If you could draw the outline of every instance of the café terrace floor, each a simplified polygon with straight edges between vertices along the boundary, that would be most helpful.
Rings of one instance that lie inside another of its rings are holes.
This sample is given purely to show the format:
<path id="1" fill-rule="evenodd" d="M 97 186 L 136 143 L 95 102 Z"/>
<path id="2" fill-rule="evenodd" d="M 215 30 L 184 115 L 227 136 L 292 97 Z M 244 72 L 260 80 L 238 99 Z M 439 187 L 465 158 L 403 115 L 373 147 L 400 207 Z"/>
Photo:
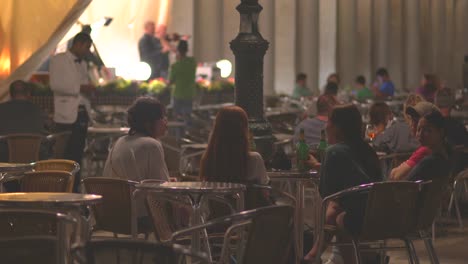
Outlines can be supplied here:
<path id="1" fill-rule="evenodd" d="M 468 264 L 468 213 L 465 213 L 464 228 L 460 229 L 454 219 L 442 219 L 437 225 L 437 234 L 434 246 L 441 264 Z M 390 257 L 389 264 L 407 264 L 408 262 L 406 251 L 390 251 L 386 253 Z M 430 261 L 427 255 L 423 241 L 413 241 L 419 258 L 420 264 L 429 264 Z M 402 245 L 402 242 L 390 240 L 387 244 L 397 246 Z M 326 263 L 327 255 L 323 255 L 323 263 Z"/>

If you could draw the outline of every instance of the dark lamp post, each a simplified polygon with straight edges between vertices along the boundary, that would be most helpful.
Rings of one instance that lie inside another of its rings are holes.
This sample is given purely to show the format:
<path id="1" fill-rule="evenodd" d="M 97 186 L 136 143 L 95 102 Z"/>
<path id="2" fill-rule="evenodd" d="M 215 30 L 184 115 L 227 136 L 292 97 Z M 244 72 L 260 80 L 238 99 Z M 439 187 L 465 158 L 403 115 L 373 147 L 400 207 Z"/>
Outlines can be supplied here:
<path id="1" fill-rule="evenodd" d="M 258 3 L 258 0 L 241 0 L 241 4 L 236 7 L 240 15 L 240 26 L 239 33 L 235 39 L 230 42 L 230 46 L 235 56 L 235 68 L 236 72 L 235 76 L 236 96 L 235 103 L 246 111 L 249 117 L 249 127 L 254 136 L 255 142 L 257 147 L 257 151 L 261 153 L 265 160 L 269 160 L 273 150 L 273 140 L 271 125 L 265 120 L 263 109 L 263 59 L 269 44 L 261 35 L 258 30 L 258 18 L 262 8 Z"/>

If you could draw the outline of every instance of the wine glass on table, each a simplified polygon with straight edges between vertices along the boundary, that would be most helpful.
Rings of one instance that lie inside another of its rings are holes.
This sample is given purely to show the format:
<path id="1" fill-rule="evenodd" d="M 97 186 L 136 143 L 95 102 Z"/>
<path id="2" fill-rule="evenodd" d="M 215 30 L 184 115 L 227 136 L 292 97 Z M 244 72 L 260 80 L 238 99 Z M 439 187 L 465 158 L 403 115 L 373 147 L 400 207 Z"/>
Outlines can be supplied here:
<path id="1" fill-rule="evenodd" d="M 367 139 L 368 137 L 371 142 L 374 140 L 374 139 L 376 135 L 376 130 L 375 126 L 371 124 L 367 124 L 366 127 L 366 133 Z"/>

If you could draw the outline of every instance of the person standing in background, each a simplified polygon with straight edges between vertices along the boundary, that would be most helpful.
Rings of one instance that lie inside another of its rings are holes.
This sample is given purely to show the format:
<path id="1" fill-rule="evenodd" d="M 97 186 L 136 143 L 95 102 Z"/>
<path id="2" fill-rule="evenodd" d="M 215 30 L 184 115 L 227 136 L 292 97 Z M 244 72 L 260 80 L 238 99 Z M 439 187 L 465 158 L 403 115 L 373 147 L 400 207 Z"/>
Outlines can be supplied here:
<path id="1" fill-rule="evenodd" d="M 440 84 L 438 78 L 433 74 L 424 74 L 421 79 L 421 86 L 416 89 L 416 94 L 418 94 L 422 96 L 425 100 L 429 102 L 434 103 L 434 98 L 437 91 L 440 87 Z"/>
<path id="2" fill-rule="evenodd" d="M 197 64 L 194 58 L 187 56 L 188 48 L 188 42 L 180 39 L 177 49 L 177 60 L 171 67 L 169 77 L 169 85 L 175 85 L 172 93 L 173 109 L 175 116 L 182 119 L 189 124 L 193 105 L 193 99 L 195 95 L 195 77 Z"/>
<path id="3" fill-rule="evenodd" d="M 71 131 L 71 135 L 66 149 L 65 158 L 81 163 L 83 155 L 87 133 L 89 119 L 88 112 L 90 108 L 90 104 L 85 96 L 89 96 L 94 92 L 95 87 L 89 83 L 88 69 L 84 58 L 90 51 L 92 40 L 89 34 L 83 33 L 79 33 L 74 37 L 72 47 L 67 51 L 56 55 L 51 59 L 50 68 L 50 85 L 54 95 L 54 119 L 56 132 Z M 80 174 L 76 173 L 73 191 L 77 193 L 80 181 Z"/>
<path id="4" fill-rule="evenodd" d="M 153 21 L 147 21 L 144 26 L 144 35 L 140 39 L 138 45 L 140 60 L 144 62 L 148 63 L 151 69 L 151 74 L 149 79 L 160 78 L 167 78 L 169 65 L 169 51 L 172 49 L 166 39 L 166 25 L 158 25 L 157 30 Z"/>
<path id="5" fill-rule="evenodd" d="M 303 73 L 299 73 L 296 77 L 296 83 L 292 96 L 295 99 L 299 99 L 302 97 L 312 96 L 312 92 L 308 89 L 306 85 L 307 81 L 307 75 Z"/>

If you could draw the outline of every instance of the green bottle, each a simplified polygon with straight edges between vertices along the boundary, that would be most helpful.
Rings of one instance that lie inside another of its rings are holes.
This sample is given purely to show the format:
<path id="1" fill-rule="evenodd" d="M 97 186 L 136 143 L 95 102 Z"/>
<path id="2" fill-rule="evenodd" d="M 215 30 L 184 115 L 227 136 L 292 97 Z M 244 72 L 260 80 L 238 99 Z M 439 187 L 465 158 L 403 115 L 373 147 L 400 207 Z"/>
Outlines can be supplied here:
<path id="1" fill-rule="evenodd" d="M 309 158 L 309 146 L 305 143 L 304 129 L 302 128 L 301 127 L 299 136 L 299 140 L 296 145 L 296 152 L 297 168 L 299 171 L 303 171 L 307 170 L 307 167 L 306 162 Z"/>
<path id="2" fill-rule="evenodd" d="M 326 150 L 328 146 L 328 144 L 326 138 L 326 134 L 324 129 L 321 130 L 321 135 L 319 143 L 317 147 L 317 156 L 320 162 L 322 163 L 324 159 Z"/>

